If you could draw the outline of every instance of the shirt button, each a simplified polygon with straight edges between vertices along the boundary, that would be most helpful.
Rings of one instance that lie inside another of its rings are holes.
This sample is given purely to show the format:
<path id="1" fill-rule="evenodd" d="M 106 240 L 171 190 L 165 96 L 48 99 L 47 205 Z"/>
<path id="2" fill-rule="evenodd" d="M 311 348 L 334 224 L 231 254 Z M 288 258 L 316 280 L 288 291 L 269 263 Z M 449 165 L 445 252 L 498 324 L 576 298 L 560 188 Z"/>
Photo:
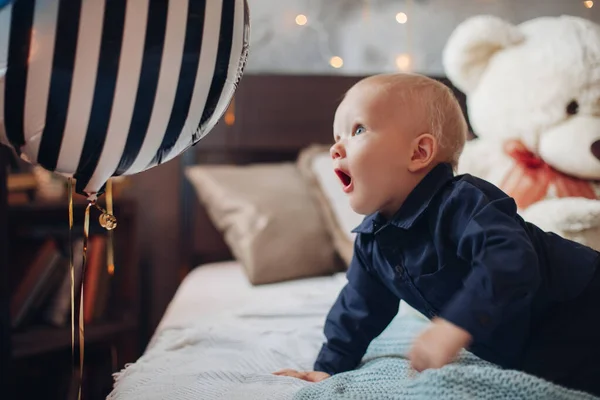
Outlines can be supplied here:
<path id="1" fill-rule="evenodd" d="M 402 274 L 403 274 L 404 270 L 404 267 L 401 265 L 396 265 L 395 270 L 396 268 L 397 273 Z"/>

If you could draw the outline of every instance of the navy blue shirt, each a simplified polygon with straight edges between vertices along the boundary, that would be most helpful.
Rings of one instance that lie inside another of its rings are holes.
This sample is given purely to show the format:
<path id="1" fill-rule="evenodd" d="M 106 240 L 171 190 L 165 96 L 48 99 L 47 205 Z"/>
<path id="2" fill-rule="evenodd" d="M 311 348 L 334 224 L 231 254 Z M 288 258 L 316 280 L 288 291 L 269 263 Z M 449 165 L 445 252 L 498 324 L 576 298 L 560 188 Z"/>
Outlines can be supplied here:
<path id="1" fill-rule="evenodd" d="M 518 215 L 515 201 L 493 185 L 470 175 L 455 176 L 449 164 L 439 164 L 414 189 L 394 216 L 387 221 L 378 213 L 367 216 L 357 228 L 353 259 L 346 274 L 348 280 L 327 317 L 324 332 L 327 339 L 318 356 L 313 369 L 333 374 L 348 371 L 358 366 L 370 342 L 382 332 L 397 314 L 401 299 L 429 318 L 438 316 L 468 331 L 474 339 L 468 350 L 481 358 L 507 368 L 518 368 L 531 328 L 553 306 L 577 297 L 591 280 L 600 256 L 593 249 L 544 231 L 525 221 Z"/>

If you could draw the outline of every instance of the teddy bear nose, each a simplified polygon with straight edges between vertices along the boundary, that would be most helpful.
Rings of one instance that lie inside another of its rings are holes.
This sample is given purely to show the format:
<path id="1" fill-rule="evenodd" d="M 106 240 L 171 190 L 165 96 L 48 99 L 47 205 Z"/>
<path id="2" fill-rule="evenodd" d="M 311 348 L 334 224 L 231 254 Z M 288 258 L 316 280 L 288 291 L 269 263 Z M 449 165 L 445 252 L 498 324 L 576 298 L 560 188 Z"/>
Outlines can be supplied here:
<path id="1" fill-rule="evenodd" d="M 600 160 L 600 140 L 596 140 L 598 141 L 593 142 L 591 146 L 591 151 L 594 156 L 599 160 Z"/>

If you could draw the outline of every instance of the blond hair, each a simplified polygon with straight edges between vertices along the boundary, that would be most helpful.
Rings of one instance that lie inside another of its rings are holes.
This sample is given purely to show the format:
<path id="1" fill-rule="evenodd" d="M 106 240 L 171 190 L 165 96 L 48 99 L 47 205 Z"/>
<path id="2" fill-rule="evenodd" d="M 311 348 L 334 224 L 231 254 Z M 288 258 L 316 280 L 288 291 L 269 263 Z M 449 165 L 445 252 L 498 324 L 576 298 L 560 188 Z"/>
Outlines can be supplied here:
<path id="1" fill-rule="evenodd" d="M 436 138 L 440 151 L 441 161 L 450 163 L 455 170 L 467 139 L 468 127 L 463 112 L 455 95 L 449 87 L 436 80 L 419 74 L 400 73 L 377 75 L 367 79 L 375 79 L 387 86 L 394 96 L 401 96 L 403 100 L 407 99 L 419 109 L 424 110 L 424 116 L 427 120 L 431 134 Z"/>

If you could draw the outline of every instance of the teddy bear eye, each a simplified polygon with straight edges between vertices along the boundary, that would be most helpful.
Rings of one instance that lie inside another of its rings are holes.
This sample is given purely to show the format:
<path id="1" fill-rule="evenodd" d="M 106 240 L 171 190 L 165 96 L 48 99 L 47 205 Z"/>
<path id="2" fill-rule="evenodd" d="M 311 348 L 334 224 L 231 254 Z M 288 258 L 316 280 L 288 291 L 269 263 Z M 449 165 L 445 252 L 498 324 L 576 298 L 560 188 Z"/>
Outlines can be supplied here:
<path id="1" fill-rule="evenodd" d="M 578 113 L 579 109 L 579 105 L 577 101 L 575 100 L 573 100 L 567 105 L 566 110 L 567 114 L 570 115 L 574 115 Z"/>

